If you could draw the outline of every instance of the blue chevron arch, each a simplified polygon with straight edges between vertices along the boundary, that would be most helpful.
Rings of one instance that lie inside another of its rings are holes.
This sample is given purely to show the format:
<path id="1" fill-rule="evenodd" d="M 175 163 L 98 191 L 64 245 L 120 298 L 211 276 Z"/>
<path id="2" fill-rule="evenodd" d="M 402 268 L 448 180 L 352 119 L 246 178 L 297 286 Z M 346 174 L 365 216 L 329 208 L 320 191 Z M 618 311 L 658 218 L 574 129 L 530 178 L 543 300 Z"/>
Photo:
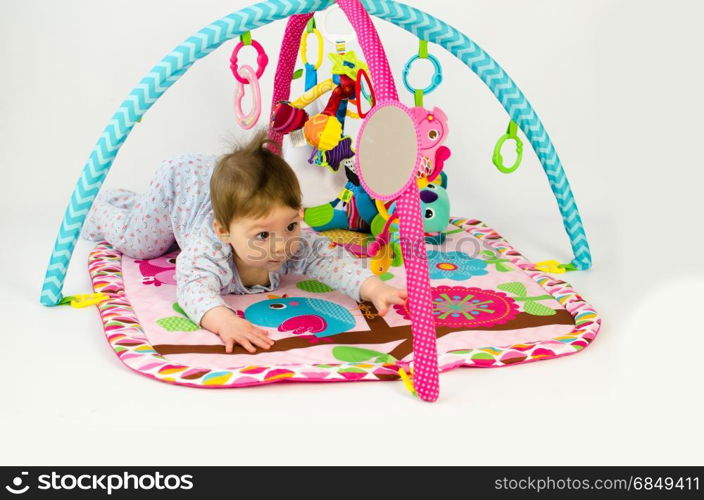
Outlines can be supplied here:
<path id="1" fill-rule="evenodd" d="M 293 15 L 313 12 L 327 8 L 335 0 L 267 0 L 238 11 L 212 23 L 184 41 L 153 67 L 121 104 L 100 136 L 84 167 L 73 192 L 57 235 L 44 280 L 40 301 L 47 306 L 57 305 L 61 301 L 63 284 L 70 260 L 86 216 L 120 148 L 136 123 L 161 95 L 197 61 L 217 48 L 223 43 L 243 33 Z M 370 14 L 395 24 L 421 38 L 442 46 L 465 64 L 483 80 L 529 140 L 545 171 L 558 204 L 575 256 L 572 262 L 578 269 L 587 269 L 591 264 L 591 257 L 585 233 L 577 207 L 559 158 L 540 120 L 520 90 L 497 63 L 472 41 L 454 28 L 419 10 L 391 0 L 360 0 Z"/>

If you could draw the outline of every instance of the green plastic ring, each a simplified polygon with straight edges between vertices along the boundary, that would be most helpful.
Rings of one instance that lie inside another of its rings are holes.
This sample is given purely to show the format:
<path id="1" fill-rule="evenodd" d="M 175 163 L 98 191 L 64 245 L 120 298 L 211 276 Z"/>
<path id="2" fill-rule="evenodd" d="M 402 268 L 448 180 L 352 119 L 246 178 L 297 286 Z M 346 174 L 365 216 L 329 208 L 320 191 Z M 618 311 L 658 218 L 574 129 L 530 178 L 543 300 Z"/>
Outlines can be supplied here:
<path id="1" fill-rule="evenodd" d="M 512 121 L 509 124 L 506 134 L 502 135 L 497 142 L 494 148 L 492 158 L 492 162 L 500 172 L 507 174 L 514 172 L 519 166 L 522 160 L 523 144 L 517 133 L 517 124 Z M 510 139 L 514 140 L 516 144 L 516 158 L 513 164 L 507 167 L 504 163 L 501 151 L 503 144 Z"/>

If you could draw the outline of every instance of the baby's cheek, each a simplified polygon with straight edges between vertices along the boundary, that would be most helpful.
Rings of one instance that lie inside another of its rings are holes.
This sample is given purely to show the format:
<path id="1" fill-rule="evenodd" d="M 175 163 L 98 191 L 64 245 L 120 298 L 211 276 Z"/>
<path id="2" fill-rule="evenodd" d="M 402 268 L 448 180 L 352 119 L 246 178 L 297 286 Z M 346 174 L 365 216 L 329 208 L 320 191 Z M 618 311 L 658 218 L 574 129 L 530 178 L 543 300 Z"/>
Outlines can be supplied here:
<path id="1" fill-rule="evenodd" d="M 248 240 L 241 242 L 237 245 L 233 245 L 237 254 L 242 259 L 246 261 L 256 261 L 261 260 L 266 257 L 267 253 L 266 250 L 261 248 L 261 245 L 254 240 Z"/>
<path id="2" fill-rule="evenodd" d="M 296 254 L 300 248 L 301 244 L 300 238 L 292 238 L 287 242 L 286 249 L 287 258 L 289 258 Z"/>

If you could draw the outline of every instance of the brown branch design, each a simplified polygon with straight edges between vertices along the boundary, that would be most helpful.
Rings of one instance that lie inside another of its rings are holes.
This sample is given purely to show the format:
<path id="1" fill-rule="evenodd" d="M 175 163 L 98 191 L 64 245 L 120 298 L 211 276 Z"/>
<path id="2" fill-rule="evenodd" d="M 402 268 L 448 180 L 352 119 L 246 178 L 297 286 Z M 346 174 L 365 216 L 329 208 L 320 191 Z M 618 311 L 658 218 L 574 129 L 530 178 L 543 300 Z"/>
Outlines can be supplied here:
<path id="1" fill-rule="evenodd" d="M 369 329 L 365 330 L 344 332 L 328 338 L 332 340 L 329 345 L 385 344 L 391 342 L 402 340 L 389 354 L 397 359 L 402 359 L 412 352 L 412 333 L 410 324 L 401 325 L 392 327 L 379 315 L 375 307 L 369 302 L 361 302 L 358 307 L 365 317 Z M 529 328 L 550 325 L 575 325 L 574 319 L 570 313 L 563 309 L 550 316 L 537 316 L 522 312 L 514 319 L 502 325 L 496 325 L 485 327 L 478 326 L 473 328 L 436 326 L 436 337 L 440 338 L 453 332 L 490 330 L 495 331 Z M 226 354 L 224 345 L 164 344 L 159 344 L 152 347 L 161 355 L 195 353 L 202 354 Z M 265 352 L 278 352 L 309 348 L 317 344 L 311 342 L 310 338 L 300 337 L 291 337 L 277 340 L 269 350 L 258 349 L 253 355 Z M 236 345 L 231 354 L 249 354 L 241 345 Z"/>

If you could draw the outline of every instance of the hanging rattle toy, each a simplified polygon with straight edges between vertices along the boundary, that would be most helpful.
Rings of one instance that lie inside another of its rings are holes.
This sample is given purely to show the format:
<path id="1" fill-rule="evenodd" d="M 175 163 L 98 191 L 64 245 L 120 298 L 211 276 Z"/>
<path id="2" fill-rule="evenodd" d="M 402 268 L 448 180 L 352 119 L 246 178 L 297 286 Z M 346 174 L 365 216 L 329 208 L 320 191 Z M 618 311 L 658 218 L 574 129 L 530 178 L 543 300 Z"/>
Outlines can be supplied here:
<path id="1" fill-rule="evenodd" d="M 332 89 L 333 82 L 329 80 L 330 88 L 326 82 L 319 86 L 317 72 L 323 62 L 324 41 L 321 33 L 316 27 L 315 18 L 311 17 L 302 36 L 300 44 L 300 57 L 304 68 L 295 71 L 293 76 L 294 80 L 304 75 L 305 81 L 304 85 L 305 91 L 304 95 L 293 103 L 286 101 L 279 101 L 273 106 L 270 122 L 271 129 L 284 135 L 289 135 L 293 147 L 303 146 L 307 143 L 303 134 L 302 129 L 309 116 L 303 108 L 312 102 L 320 96 L 318 88 L 324 88 L 324 92 Z M 315 64 L 311 64 L 308 60 L 308 40 L 312 34 L 317 40 L 317 58 Z"/>
<path id="2" fill-rule="evenodd" d="M 236 80 L 234 95 L 234 109 L 237 122 L 245 129 L 251 129 L 257 122 L 261 114 L 261 92 L 259 83 L 259 79 L 263 74 L 269 59 L 260 43 L 251 38 L 251 32 L 248 31 L 240 36 L 240 41 L 234 49 L 230 59 L 230 68 Z M 238 59 L 239 51 L 245 46 L 252 46 L 257 52 L 257 68 L 256 72 L 250 65 L 244 65 L 240 68 L 238 64 Z M 251 85 L 253 94 L 252 97 L 252 108 L 247 115 L 242 109 L 242 101 L 244 97 L 246 85 Z"/>
<path id="3" fill-rule="evenodd" d="M 330 98 L 324 110 L 320 113 L 310 117 L 304 126 L 304 135 L 309 143 L 322 151 L 332 150 L 340 142 L 342 135 L 342 124 L 337 115 L 343 100 L 355 99 L 357 92 L 357 77 L 360 70 L 368 71 L 368 67 L 364 62 L 358 59 L 352 50 L 343 54 L 328 54 L 333 63 L 332 73 L 339 78 L 339 84 L 333 90 Z"/>
<path id="4" fill-rule="evenodd" d="M 411 109 L 417 127 L 421 134 L 421 161 L 418 171 L 416 172 L 420 188 L 424 187 L 435 179 L 443 169 L 444 163 L 451 155 L 450 149 L 442 145 L 448 134 L 447 117 L 443 111 L 435 106 L 431 111 L 424 107 L 424 97 L 436 89 L 443 79 L 442 68 L 438 59 L 433 55 L 429 53 L 427 40 L 420 39 L 418 53 L 413 55 L 406 63 L 403 70 L 403 82 L 405 87 L 414 97 L 415 107 Z M 419 59 L 424 59 L 431 62 L 435 71 L 428 86 L 422 89 L 412 87 L 408 79 L 412 64 Z"/>
<path id="5" fill-rule="evenodd" d="M 514 172 L 519 166 L 522 160 L 523 144 L 518 135 L 518 126 L 512 119 L 508 126 L 506 134 L 502 135 L 497 142 L 494 148 L 492 158 L 492 162 L 500 172 L 507 174 Z M 508 140 L 513 140 L 516 144 L 515 146 L 516 158 L 514 162 L 511 166 L 506 166 L 501 153 L 502 145 Z"/>
<path id="6" fill-rule="evenodd" d="M 270 125 L 273 130 L 285 135 L 289 133 L 293 146 L 299 146 L 307 143 L 315 147 L 318 151 L 314 152 L 315 163 L 337 171 L 342 159 L 350 157 L 350 149 L 345 142 L 339 151 L 335 151 L 345 138 L 343 134 L 343 121 L 345 116 L 359 119 L 360 115 L 346 109 L 346 102 L 354 103 L 361 112 L 361 105 L 356 97 L 365 81 L 371 92 L 360 91 L 369 102 L 373 101 L 373 93 L 367 72 L 367 65 L 358 59 L 353 52 L 345 52 L 345 42 L 337 42 L 338 53 L 328 55 L 333 62 L 332 77 L 317 84 L 317 71 L 323 62 L 324 37 L 330 40 L 328 33 L 323 33 L 315 27 L 315 22 L 311 18 L 301 40 L 300 56 L 305 68 L 305 93 L 293 101 L 278 101 L 272 111 Z M 332 93 L 323 112 L 310 117 L 304 108 L 328 93 Z M 313 65 L 306 59 L 309 35 L 315 35 L 318 44 L 316 61 Z M 345 40 L 351 37 L 343 35 L 331 35 Z M 300 76 L 301 69 L 294 74 L 294 79 Z M 325 153 L 330 153 L 327 160 Z"/>

